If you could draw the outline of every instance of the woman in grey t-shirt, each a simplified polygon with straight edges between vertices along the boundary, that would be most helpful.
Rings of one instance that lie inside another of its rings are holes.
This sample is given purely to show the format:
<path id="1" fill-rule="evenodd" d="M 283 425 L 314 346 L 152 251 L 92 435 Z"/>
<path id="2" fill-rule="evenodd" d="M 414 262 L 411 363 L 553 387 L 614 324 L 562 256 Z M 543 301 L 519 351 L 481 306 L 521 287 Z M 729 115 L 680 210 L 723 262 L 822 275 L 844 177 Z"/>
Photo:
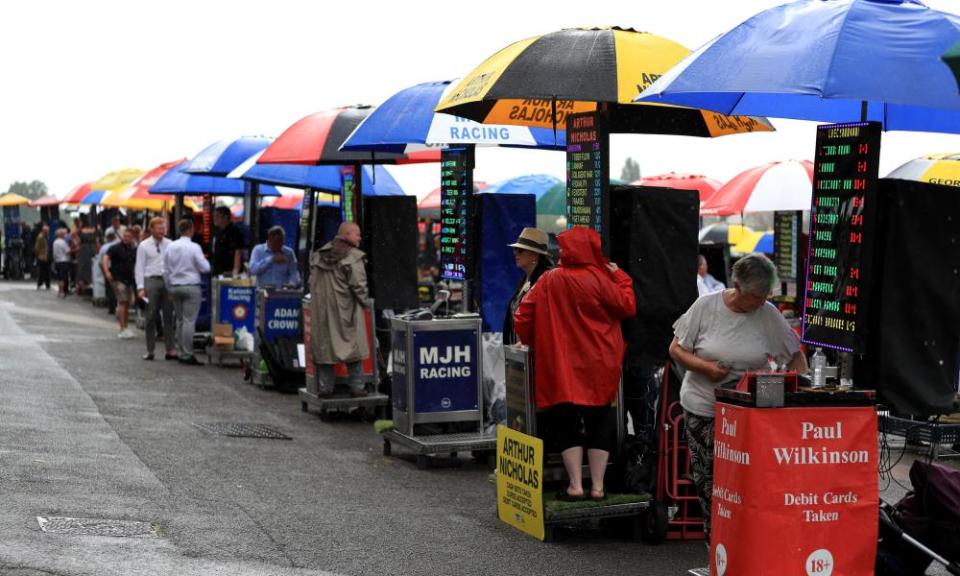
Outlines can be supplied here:
<path id="1" fill-rule="evenodd" d="M 687 370 L 680 391 L 680 401 L 684 411 L 686 432 L 691 455 L 691 474 L 704 512 L 706 533 L 709 538 L 710 512 L 712 488 L 712 464 L 715 400 L 714 389 L 721 384 L 738 379 L 745 372 L 767 369 L 771 358 L 779 364 L 788 364 L 788 369 L 803 373 L 807 371 L 806 358 L 800 350 L 799 338 L 776 308 L 766 300 L 777 280 L 773 263 L 761 254 L 751 254 L 738 261 L 733 268 L 734 288 L 700 297 L 674 325 L 675 337 L 670 346 L 670 356 Z"/>

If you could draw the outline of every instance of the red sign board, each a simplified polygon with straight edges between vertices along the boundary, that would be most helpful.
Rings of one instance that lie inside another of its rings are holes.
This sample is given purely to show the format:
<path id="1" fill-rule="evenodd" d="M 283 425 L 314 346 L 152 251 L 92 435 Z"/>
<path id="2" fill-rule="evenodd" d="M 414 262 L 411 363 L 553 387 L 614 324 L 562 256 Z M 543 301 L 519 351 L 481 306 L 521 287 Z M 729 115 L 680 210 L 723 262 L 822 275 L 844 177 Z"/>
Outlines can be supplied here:
<path id="1" fill-rule="evenodd" d="M 711 547 L 712 574 L 719 576 L 782 574 L 809 576 L 873 576 L 878 532 L 878 479 L 877 418 L 871 407 L 836 407 L 757 409 L 718 403 L 715 423 Z"/>

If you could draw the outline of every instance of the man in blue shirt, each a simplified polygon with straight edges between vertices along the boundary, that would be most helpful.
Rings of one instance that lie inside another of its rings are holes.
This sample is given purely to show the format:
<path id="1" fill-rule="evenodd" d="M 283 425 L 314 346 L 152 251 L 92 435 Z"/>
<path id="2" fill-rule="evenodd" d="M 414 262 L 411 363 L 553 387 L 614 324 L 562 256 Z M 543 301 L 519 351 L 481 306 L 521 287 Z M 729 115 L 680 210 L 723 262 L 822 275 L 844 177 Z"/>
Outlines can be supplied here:
<path id="1" fill-rule="evenodd" d="M 257 288 L 296 286 L 301 282 L 295 252 L 284 244 L 285 234 L 283 227 L 275 226 L 269 229 L 266 242 L 255 247 L 252 252 L 249 264 L 249 270 L 251 274 L 256 276 Z"/>

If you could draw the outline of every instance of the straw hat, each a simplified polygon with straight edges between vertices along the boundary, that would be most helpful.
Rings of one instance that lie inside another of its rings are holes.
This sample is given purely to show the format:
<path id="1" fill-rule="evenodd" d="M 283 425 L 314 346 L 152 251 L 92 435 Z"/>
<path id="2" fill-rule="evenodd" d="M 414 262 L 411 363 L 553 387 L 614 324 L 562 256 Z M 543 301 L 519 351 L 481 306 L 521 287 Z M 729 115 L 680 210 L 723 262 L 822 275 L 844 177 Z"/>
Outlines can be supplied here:
<path id="1" fill-rule="evenodd" d="M 549 256 L 548 249 L 549 238 L 546 232 L 536 228 L 527 227 L 523 229 L 516 242 L 507 246 L 522 249 L 546 256 Z"/>

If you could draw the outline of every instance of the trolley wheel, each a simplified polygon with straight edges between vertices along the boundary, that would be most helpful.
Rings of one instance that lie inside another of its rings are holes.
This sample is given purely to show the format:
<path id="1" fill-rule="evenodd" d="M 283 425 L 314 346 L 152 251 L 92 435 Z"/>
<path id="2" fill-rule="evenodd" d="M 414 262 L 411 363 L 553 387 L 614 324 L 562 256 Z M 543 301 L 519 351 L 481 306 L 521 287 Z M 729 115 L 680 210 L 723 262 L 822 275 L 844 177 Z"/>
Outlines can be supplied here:
<path id="1" fill-rule="evenodd" d="M 657 544 L 663 541 L 666 537 L 669 526 L 669 521 L 666 504 L 658 501 L 653 501 L 645 513 L 636 518 L 635 523 L 635 531 L 634 538 L 639 533 L 640 539 L 649 544 Z"/>
<path id="2" fill-rule="evenodd" d="M 450 451 L 449 457 L 452 459 L 456 459 L 458 456 L 458 452 L 454 451 L 452 451 L 451 453 Z"/>
<path id="3" fill-rule="evenodd" d="M 377 419 L 376 411 L 365 407 L 360 409 L 361 415 L 362 420 L 369 423 L 374 423 Z"/>
<path id="4" fill-rule="evenodd" d="M 392 450 L 391 442 L 389 440 L 385 439 L 383 441 L 383 454 L 386 458 L 387 457 L 391 456 Z"/>
<path id="5" fill-rule="evenodd" d="M 330 416 L 326 409 L 321 409 L 319 413 L 319 417 L 322 422 L 329 422 L 330 420 Z"/>
<path id="6" fill-rule="evenodd" d="M 308 412 L 308 403 L 304 401 L 301 401 L 301 411 L 304 412 Z"/>
<path id="7" fill-rule="evenodd" d="M 423 454 L 418 454 L 416 457 L 416 465 L 419 470 L 426 470 L 430 468 L 430 461 L 427 455 Z"/>

